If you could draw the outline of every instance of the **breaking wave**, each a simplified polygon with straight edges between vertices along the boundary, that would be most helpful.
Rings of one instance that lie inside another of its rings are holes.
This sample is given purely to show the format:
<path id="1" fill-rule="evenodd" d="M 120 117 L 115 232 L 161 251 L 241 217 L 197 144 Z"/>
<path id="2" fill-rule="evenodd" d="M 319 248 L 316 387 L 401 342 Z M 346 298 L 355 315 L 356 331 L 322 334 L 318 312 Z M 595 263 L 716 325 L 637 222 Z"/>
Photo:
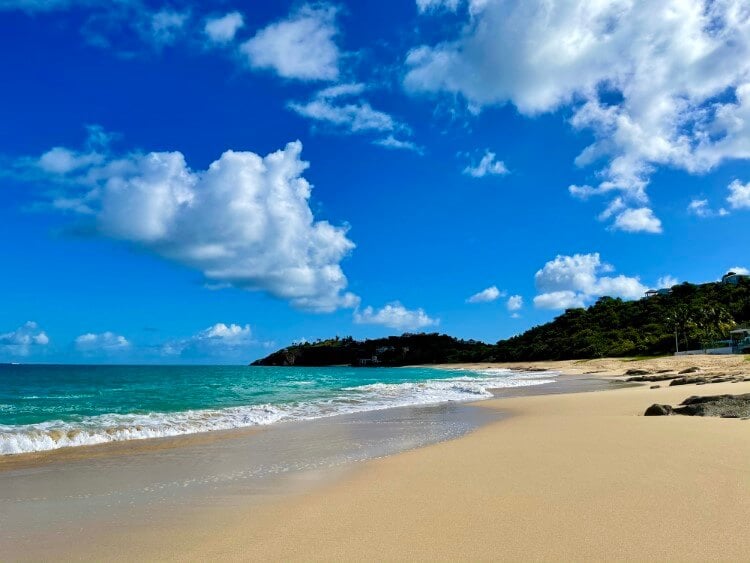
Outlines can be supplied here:
<path id="1" fill-rule="evenodd" d="M 74 421 L 55 420 L 25 425 L 0 425 L 0 455 L 45 451 L 66 447 L 102 444 L 110 442 L 166 437 L 273 424 L 288 421 L 298 421 L 398 407 L 481 400 L 493 397 L 491 389 L 538 385 L 552 382 L 556 374 L 551 372 L 539 373 L 514 372 L 503 369 L 481 370 L 449 370 L 454 377 L 399 383 L 377 383 L 343 388 L 327 396 L 305 401 L 274 404 L 261 404 L 215 409 L 190 410 L 178 412 L 157 412 L 141 414 L 105 414 L 87 417 Z"/>

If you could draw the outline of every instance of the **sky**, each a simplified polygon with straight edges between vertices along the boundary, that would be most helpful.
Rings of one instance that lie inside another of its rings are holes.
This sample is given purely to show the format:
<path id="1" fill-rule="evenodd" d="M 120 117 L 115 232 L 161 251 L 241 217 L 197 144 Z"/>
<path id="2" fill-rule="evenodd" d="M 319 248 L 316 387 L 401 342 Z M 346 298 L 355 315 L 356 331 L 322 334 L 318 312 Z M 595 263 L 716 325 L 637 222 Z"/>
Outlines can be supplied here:
<path id="1" fill-rule="evenodd" d="M 129 363 L 245 363 L 294 342 L 351 334 L 357 339 L 428 330 L 495 343 L 605 295 L 638 300 L 647 289 L 717 280 L 727 271 L 750 268 L 746 236 L 750 210 L 750 8 L 744 0 L 612 0 L 431 0 L 372 2 L 69 0 L 0 0 L 0 248 L 0 362 Z"/>

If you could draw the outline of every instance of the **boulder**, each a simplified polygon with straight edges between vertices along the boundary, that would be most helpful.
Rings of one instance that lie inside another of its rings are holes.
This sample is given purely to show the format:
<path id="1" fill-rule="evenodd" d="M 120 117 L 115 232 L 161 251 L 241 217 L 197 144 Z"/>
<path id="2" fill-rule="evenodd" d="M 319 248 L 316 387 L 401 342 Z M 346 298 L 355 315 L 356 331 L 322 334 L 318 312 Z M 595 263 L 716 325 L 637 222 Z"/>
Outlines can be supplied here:
<path id="1" fill-rule="evenodd" d="M 684 400 L 679 407 L 673 409 L 674 414 L 678 414 L 692 416 L 713 416 L 725 418 L 740 418 L 750 416 L 750 393 L 746 394 L 736 395 L 727 394 L 710 396 L 691 396 Z"/>
<path id="2" fill-rule="evenodd" d="M 665 416 L 673 414 L 673 409 L 670 405 L 654 404 L 645 410 L 644 416 Z"/>

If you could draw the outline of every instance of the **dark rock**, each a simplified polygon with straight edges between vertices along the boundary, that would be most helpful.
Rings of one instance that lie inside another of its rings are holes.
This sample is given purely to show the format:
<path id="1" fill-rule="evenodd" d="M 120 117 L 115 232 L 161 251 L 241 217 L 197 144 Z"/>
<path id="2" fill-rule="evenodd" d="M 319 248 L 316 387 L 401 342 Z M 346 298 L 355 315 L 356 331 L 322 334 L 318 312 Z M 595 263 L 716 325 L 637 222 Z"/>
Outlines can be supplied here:
<path id="1" fill-rule="evenodd" d="M 624 375 L 631 376 L 638 376 L 647 375 L 651 374 L 651 372 L 647 370 L 639 369 L 630 369 L 626 371 Z"/>
<path id="2" fill-rule="evenodd" d="M 700 371 L 700 368 L 696 367 L 690 367 L 677 372 L 680 374 L 688 374 L 695 373 Z"/>
<path id="3" fill-rule="evenodd" d="M 673 409 L 670 405 L 654 404 L 645 410 L 644 416 L 665 416 L 669 415 L 673 413 Z"/>
<path id="4" fill-rule="evenodd" d="M 657 370 L 656 373 L 659 374 L 669 373 L 673 371 L 670 369 L 663 369 L 661 370 Z"/>
<path id="5" fill-rule="evenodd" d="M 678 378 L 674 379 L 670 382 L 670 386 L 684 385 L 688 383 L 688 382 L 687 378 L 681 377 L 683 378 Z"/>
<path id="6" fill-rule="evenodd" d="M 650 389 L 657 389 L 661 387 L 660 385 L 654 385 L 650 386 Z"/>
<path id="7" fill-rule="evenodd" d="M 674 374 L 660 374 L 658 375 L 654 375 L 636 376 L 630 377 L 625 380 L 628 382 L 653 382 L 664 381 L 674 379 L 680 377 Z"/>
<path id="8" fill-rule="evenodd" d="M 692 416 L 713 416 L 725 418 L 740 418 L 750 416 L 750 393 L 746 394 L 736 395 L 727 394 L 710 396 L 693 396 L 689 397 L 682 402 L 680 407 L 673 409 L 674 414 L 678 414 Z"/>

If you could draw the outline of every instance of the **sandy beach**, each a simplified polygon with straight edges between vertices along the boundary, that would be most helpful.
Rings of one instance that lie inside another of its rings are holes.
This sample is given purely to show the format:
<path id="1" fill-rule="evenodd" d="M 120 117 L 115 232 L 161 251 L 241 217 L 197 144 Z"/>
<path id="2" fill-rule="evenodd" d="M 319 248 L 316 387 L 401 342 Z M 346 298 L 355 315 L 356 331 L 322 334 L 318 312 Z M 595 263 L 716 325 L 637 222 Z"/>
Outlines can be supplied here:
<path id="1" fill-rule="evenodd" d="M 129 525 L 121 529 L 87 530 L 85 542 L 55 538 L 24 553 L 5 553 L 11 559 L 173 559 L 396 560 L 745 560 L 750 552 L 750 420 L 677 416 L 644 418 L 643 411 L 653 403 L 677 404 L 689 396 L 750 392 L 750 382 L 670 386 L 668 380 L 653 390 L 650 385 L 591 392 L 501 398 L 477 403 L 478 407 L 510 414 L 463 437 L 358 464 L 336 479 L 325 481 L 298 494 L 276 496 L 261 503 L 247 503 L 237 494 L 210 505 L 191 506 L 177 517 Z M 742 357 L 695 357 L 632 361 L 603 360 L 516 365 L 600 378 L 622 376 L 626 369 L 671 370 L 699 367 L 703 373 L 750 374 L 750 363 Z"/>

